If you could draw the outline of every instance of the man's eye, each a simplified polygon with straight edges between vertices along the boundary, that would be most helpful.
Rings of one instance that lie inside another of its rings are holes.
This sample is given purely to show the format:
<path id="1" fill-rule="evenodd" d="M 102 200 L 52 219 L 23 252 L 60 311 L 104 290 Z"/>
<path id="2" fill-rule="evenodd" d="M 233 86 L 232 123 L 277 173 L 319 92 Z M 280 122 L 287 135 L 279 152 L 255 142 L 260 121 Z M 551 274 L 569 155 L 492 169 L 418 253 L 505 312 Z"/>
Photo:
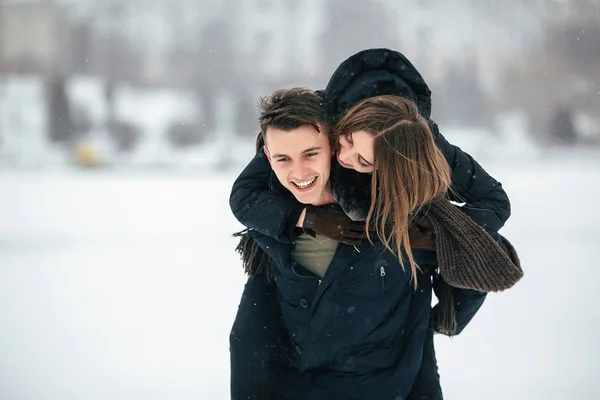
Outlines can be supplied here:
<path id="1" fill-rule="evenodd" d="M 277 160 L 278 163 L 282 162 L 286 162 L 290 160 L 287 158 L 280 158 L 278 159 Z"/>
<path id="2" fill-rule="evenodd" d="M 316 152 L 310 152 L 312 153 L 307 153 L 306 156 L 309 157 L 313 157 L 319 154 Z"/>

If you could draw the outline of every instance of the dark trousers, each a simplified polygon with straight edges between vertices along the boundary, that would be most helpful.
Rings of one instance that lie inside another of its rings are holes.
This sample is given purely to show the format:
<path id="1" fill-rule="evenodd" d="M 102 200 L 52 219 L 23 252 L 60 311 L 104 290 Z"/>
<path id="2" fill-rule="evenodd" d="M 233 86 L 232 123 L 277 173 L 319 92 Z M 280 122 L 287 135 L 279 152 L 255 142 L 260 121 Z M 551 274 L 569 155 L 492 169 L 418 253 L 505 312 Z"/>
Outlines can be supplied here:
<path id="1" fill-rule="evenodd" d="M 285 362 L 283 354 L 287 353 L 288 344 L 277 298 L 277 289 L 274 283 L 268 282 L 262 273 L 250 278 L 246 284 L 230 336 L 230 358 L 231 368 L 230 383 L 232 400 L 281 400 L 272 390 L 285 374 L 281 369 Z M 443 400 L 440 384 L 433 340 L 433 325 L 431 321 L 425 341 L 422 364 L 412 389 L 406 400 Z M 277 364 L 279 368 L 270 368 Z"/>

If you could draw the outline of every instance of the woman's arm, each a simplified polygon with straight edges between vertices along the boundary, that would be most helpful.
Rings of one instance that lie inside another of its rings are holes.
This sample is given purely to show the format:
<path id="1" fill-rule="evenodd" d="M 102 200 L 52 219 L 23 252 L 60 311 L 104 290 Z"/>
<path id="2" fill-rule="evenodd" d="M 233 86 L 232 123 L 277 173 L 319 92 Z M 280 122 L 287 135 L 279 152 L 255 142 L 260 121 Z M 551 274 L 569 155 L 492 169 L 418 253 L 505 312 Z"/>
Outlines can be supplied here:
<path id="1" fill-rule="evenodd" d="M 292 196 L 273 192 L 271 188 L 275 180 L 272 176 L 272 170 L 265 154 L 260 150 L 234 182 L 230 196 L 230 206 L 234 215 L 242 224 L 263 234 L 284 242 L 289 242 L 293 231 L 296 226 L 302 226 L 305 206 L 296 201 Z"/>
<path id="2" fill-rule="evenodd" d="M 357 245 L 364 234 L 364 223 L 354 222 L 341 210 L 327 206 L 316 207 L 299 203 L 277 180 L 264 153 L 260 151 L 234 182 L 230 196 L 230 206 L 234 215 L 243 225 L 260 233 L 285 243 L 289 243 L 293 230 L 297 227 L 302 227 L 346 244 Z"/>
<path id="3" fill-rule="evenodd" d="M 502 227 L 511 214 L 510 202 L 506 193 L 501 184 L 492 177 L 468 154 L 464 152 L 458 147 L 450 144 L 440 132 L 436 123 L 430 120 L 430 127 L 438 148 L 442 151 L 452 170 L 451 200 L 466 203 L 461 209 L 477 223 L 489 231 L 496 232 Z"/>
<path id="4" fill-rule="evenodd" d="M 302 226 L 305 214 L 305 206 L 297 202 L 291 194 L 285 195 L 285 191 L 274 192 L 271 187 L 279 184 L 272 176 L 272 171 L 269 163 L 263 152 L 259 151 L 254 158 L 234 182 L 230 197 L 230 204 L 233 214 L 242 224 L 259 232 L 283 242 L 289 242 L 293 229 L 297 226 Z M 510 202 L 506 193 L 499 182 L 489 175 L 471 156 L 449 143 L 440 132 L 435 122 L 430 121 L 431 130 L 438 146 L 445 156 L 452 170 L 452 200 L 466 203 L 461 209 L 477 223 L 490 232 L 498 232 L 510 215 Z M 346 179 L 352 179 L 352 182 L 335 182 L 334 191 L 345 186 L 356 188 L 356 182 L 366 183 L 360 187 L 368 192 L 367 182 L 369 176 L 352 178 L 359 175 L 354 171 L 346 170 Z M 353 198 L 357 195 L 356 189 L 351 193 L 343 194 Z M 365 208 L 367 204 L 360 204 L 361 208 Z M 327 227 L 333 224 L 322 224 Z M 334 179 L 333 172 L 330 179 Z"/>
<path id="5" fill-rule="evenodd" d="M 473 318 L 483 304 L 486 298 L 486 293 L 475 291 L 474 290 L 460 289 L 451 287 L 454 299 L 454 305 L 456 325 L 456 330 L 454 335 L 459 335 Z M 438 305 L 433 308 L 432 313 L 433 321 L 437 320 Z M 442 333 L 437 325 L 434 330 L 438 333 Z"/>

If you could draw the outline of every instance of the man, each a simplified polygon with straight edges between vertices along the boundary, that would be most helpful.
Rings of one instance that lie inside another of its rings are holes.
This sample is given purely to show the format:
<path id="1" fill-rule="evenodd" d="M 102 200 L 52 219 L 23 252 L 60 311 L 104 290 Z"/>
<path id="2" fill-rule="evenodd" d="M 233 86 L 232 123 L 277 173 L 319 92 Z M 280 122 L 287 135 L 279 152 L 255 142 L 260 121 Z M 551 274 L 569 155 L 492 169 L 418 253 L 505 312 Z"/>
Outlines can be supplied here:
<path id="1" fill-rule="evenodd" d="M 263 147 L 263 151 L 271 167 L 270 175 L 274 174 L 277 179 L 271 179 L 272 190 L 284 195 L 292 196 L 299 202 L 305 205 L 304 210 L 310 210 L 303 224 L 304 230 L 296 229 L 292 243 L 282 251 L 270 253 L 280 256 L 280 263 L 287 256 L 293 259 L 293 272 L 307 278 L 312 277 L 324 281 L 334 258 L 341 258 L 337 253 L 340 243 L 310 230 L 311 218 L 318 212 L 319 208 L 335 202 L 328 184 L 332 154 L 331 140 L 328 134 L 327 116 L 322 106 L 322 99 L 315 93 L 305 89 L 296 88 L 276 92 L 259 102 L 261 130 L 258 145 Z M 268 291 L 269 286 L 264 279 L 264 275 L 258 274 L 254 286 L 264 288 L 264 302 L 253 309 L 240 309 L 232 333 L 232 398 L 270 398 L 263 394 L 283 376 L 264 364 L 264 358 L 274 352 L 272 343 L 285 343 L 289 334 L 295 335 L 295 322 L 303 318 L 293 318 L 278 327 L 279 310 L 273 306 L 277 296 L 287 301 L 294 295 L 279 286 L 278 295 Z M 441 398 L 433 345 L 433 327 L 429 326 L 426 333 L 422 356 L 417 360 L 422 369 L 413 385 L 413 378 L 397 384 L 413 386 L 412 397 L 420 398 L 425 394 L 432 398 Z M 342 222 L 346 228 L 343 241 L 359 244 L 364 228 L 358 223 L 353 224 L 346 219 Z M 478 295 L 476 302 L 464 301 L 470 307 L 457 309 L 463 326 L 471 319 L 483 301 L 484 296 Z M 248 390 L 262 379 L 261 394 L 241 394 L 240 383 L 246 376 L 244 369 L 254 373 L 253 377 L 244 381 L 244 390 Z M 298 300 L 300 307 L 287 309 L 285 315 L 300 315 L 309 305 L 310 296 Z M 264 323 L 250 322 L 263 306 L 271 317 Z M 274 248 L 284 246 L 280 243 L 260 238 L 264 248 Z M 278 205 L 272 203 L 270 208 L 261 210 L 266 215 L 279 212 Z M 256 180 L 256 172 L 263 173 L 264 171 L 244 171 L 238 181 L 247 175 Z M 349 265 L 361 256 L 357 253 L 341 261 Z M 288 346 L 302 357 L 295 342 Z M 420 285 L 427 286 L 427 277 L 425 273 Z M 258 328 L 258 335 L 254 333 L 260 325 L 267 326 L 267 332 Z M 429 304 L 426 298 L 422 299 L 428 310 L 431 298 L 429 293 Z M 265 383 L 267 374 L 271 375 L 272 383 Z M 283 334 L 279 335 L 273 334 L 273 329 L 279 329 Z M 262 366 L 258 368 L 248 367 L 254 363 Z M 267 352 L 249 350 L 267 348 Z M 249 355 L 245 358 L 240 354 L 245 351 Z M 268 373 L 255 374 L 258 369 Z M 284 300 L 280 306 L 289 307 Z M 287 352 L 280 347 L 276 351 Z M 236 349 L 243 349 L 236 354 Z M 261 283 L 257 285 L 257 278 Z"/>

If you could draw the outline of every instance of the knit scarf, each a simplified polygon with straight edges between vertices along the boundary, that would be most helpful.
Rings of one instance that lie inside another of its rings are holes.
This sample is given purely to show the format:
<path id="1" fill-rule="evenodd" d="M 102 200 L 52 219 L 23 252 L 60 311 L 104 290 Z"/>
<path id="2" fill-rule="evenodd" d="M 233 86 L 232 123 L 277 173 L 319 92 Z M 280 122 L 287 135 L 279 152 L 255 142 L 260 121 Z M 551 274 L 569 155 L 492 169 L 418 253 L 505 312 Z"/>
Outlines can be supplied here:
<path id="1" fill-rule="evenodd" d="M 500 246 L 485 230 L 446 199 L 441 199 L 431 203 L 426 212 L 421 212 L 415 219 L 417 223 L 419 218 L 425 219 L 432 227 L 435 243 L 438 266 L 434 282 L 434 288 L 439 301 L 437 320 L 437 327 L 440 332 L 452 336 L 456 330 L 455 311 L 452 287 L 487 292 L 498 292 L 509 288 L 516 284 L 523 276 L 519 258 L 514 248 L 506 238 L 502 237 Z"/>
<path id="2" fill-rule="evenodd" d="M 240 255 L 245 273 L 250 277 L 260 273 L 264 273 L 267 280 L 270 282 L 272 281 L 271 271 L 269 267 L 269 258 L 264 251 L 249 234 L 249 230 L 245 228 L 244 230 L 234 233 L 232 237 L 239 237 L 240 241 L 236 247 L 235 251 Z"/>

